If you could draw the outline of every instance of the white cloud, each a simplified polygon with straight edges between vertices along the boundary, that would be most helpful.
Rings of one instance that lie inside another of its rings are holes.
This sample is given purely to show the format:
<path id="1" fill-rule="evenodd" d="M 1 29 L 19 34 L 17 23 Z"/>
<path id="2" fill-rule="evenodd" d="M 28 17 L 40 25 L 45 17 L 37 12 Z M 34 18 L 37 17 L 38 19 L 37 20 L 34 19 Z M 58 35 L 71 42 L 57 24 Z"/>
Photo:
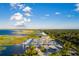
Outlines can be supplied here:
<path id="1" fill-rule="evenodd" d="M 15 9 L 16 9 L 16 4 L 18 3 L 10 3 L 10 6 Z"/>
<path id="2" fill-rule="evenodd" d="M 30 18 L 26 21 L 31 22 L 31 19 Z"/>
<path id="3" fill-rule="evenodd" d="M 78 6 L 75 10 L 75 11 L 79 11 L 79 7 Z"/>
<path id="4" fill-rule="evenodd" d="M 79 3 L 77 3 L 76 6 L 79 7 Z"/>
<path id="5" fill-rule="evenodd" d="M 24 4 L 18 3 L 11 3 L 10 6 L 15 9 L 20 8 L 18 9 L 23 9 L 24 8 Z"/>
<path id="6" fill-rule="evenodd" d="M 19 21 L 21 22 L 17 22 L 16 21 L 15 26 L 24 26 L 25 21 L 24 23 L 24 21 Z"/>
<path id="7" fill-rule="evenodd" d="M 15 14 L 11 16 L 11 20 L 14 20 L 19 21 L 23 20 L 23 15 L 20 13 L 19 12 L 15 13 Z"/>
<path id="8" fill-rule="evenodd" d="M 56 15 L 62 14 L 59 12 L 55 12 Z"/>
<path id="9" fill-rule="evenodd" d="M 22 14 L 18 12 L 19 13 L 15 13 L 11 18 L 11 20 L 15 20 L 15 24 L 13 25 L 18 26 L 23 26 L 25 22 L 24 19 L 23 15 Z"/>
<path id="10" fill-rule="evenodd" d="M 24 8 L 24 4 L 18 4 L 19 9 L 23 9 Z"/>
<path id="11" fill-rule="evenodd" d="M 77 10 L 75 11 L 79 11 L 79 7 L 75 9 Z"/>
<path id="12" fill-rule="evenodd" d="M 23 15 L 27 16 L 31 16 L 31 14 L 30 13 L 26 13 Z"/>
<path id="13" fill-rule="evenodd" d="M 25 24 L 31 22 L 31 19 L 29 17 L 28 19 L 24 17 L 21 13 L 15 13 L 11 18 L 11 20 L 15 20 L 15 24 L 13 25 L 17 26 L 21 27 L 20 26 L 22 27 L 23 26 L 25 26 Z"/>
<path id="14" fill-rule="evenodd" d="M 15 25 L 16 26 L 20 26 L 18 27 L 22 26 L 20 27 L 25 26 L 25 24 L 31 22 L 31 19 L 27 19 L 24 17 L 25 18 L 21 21 L 16 22 Z"/>
<path id="15" fill-rule="evenodd" d="M 26 20 L 25 16 L 23 20 L 26 22 L 27 22 L 27 18 Z"/>
<path id="16" fill-rule="evenodd" d="M 31 9 L 33 9 L 28 6 L 27 6 L 22 10 L 24 11 L 24 15 L 27 16 L 31 16 Z"/>
<path id="17" fill-rule="evenodd" d="M 24 8 L 23 11 L 26 12 L 31 12 L 31 8 L 28 6 Z"/>
<path id="18" fill-rule="evenodd" d="M 30 23 L 31 21 L 31 20 L 28 16 L 31 16 L 30 11 L 31 13 L 31 8 L 27 6 L 26 8 L 24 5 L 25 4 L 17 3 L 11 3 L 10 6 L 15 9 L 19 9 L 17 8 L 22 9 L 20 10 L 25 12 L 22 14 L 18 11 L 18 12 L 13 14 L 10 19 L 16 22 L 15 23 L 14 25 L 16 26 L 20 26 L 18 27 L 22 26 L 21 27 L 26 25 L 26 23 Z M 26 17 L 27 16 L 27 19 Z"/>
<path id="19" fill-rule="evenodd" d="M 76 7 L 75 11 L 79 11 L 79 3 L 75 5 Z"/>
<path id="20" fill-rule="evenodd" d="M 24 21 L 28 23 L 32 21 L 31 20 L 29 17 L 28 19 L 24 18 Z"/>

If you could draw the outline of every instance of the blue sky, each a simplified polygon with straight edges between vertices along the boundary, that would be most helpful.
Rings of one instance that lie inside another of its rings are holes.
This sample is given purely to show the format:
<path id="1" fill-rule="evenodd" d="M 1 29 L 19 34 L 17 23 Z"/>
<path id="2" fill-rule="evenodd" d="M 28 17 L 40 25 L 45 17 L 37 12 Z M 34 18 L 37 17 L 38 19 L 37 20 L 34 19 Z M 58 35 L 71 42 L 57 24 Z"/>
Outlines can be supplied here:
<path id="1" fill-rule="evenodd" d="M 79 4 L 71 3 L 24 3 L 14 4 L 4 3 L 0 3 L 0 28 L 17 28 L 15 29 L 20 28 L 24 28 L 39 29 L 79 29 Z M 18 20 L 20 20 L 20 21 L 17 21 L 16 17 L 15 19 L 14 17 L 13 19 L 14 15 L 18 15 L 17 14 L 21 16 L 19 16 L 20 18 Z M 27 22 L 22 22 L 24 21 L 23 19 L 26 18 L 27 20 Z M 17 26 L 18 22 L 19 24 L 19 25 L 23 25 L 25 26 Z M 21 20 L 20 19 L 21 17 L 22 14 L 22 18 Z M 13 18 L 12 21 L 11 18 Z M 29 19 L 31 20 L 28 20 Z"/>

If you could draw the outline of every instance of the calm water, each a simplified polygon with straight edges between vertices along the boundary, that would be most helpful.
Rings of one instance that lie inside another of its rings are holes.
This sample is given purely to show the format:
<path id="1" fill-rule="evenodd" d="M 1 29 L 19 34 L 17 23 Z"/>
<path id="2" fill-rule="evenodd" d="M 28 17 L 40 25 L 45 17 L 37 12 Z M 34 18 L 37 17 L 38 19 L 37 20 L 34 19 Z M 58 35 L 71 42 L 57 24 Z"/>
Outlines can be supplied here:
<path id="1" fill-rule="evenodd" d="M 15 30 L 0 30 L 0 35 L 12 35 L 14 31 Z"/>
<path id="2" fill-rule="evenodd" d="M 5 49 L 1 51 L 0 52 L 0 56 L 8 56 L 17 54 L 21 54 L 24 53 L 25 50 L 22 45 L 17 45 L 19 46 L 15 45 L 11 45 L 13 46 L 1 46 L 6 48 Z"/>
<path id="3" fill-rule="evenodd" d="M 24 36 L 26 36 L 26 34 L 15 34 L 13 33 L 17 31 L 15 30 L 0 30 L 0 35 L 12 35 L 21 36 L 19 35 Z M 18 29 L 18 31 L 19 31 L 19 30 Z"/>
<path id="4" fill-rule="evenodd" d="M 0 56 L 7 56 L 11 55 L 20 54 L 24 53 L 25 48 L 24 50 L 23 45 L 19 44 L 20 45 L 16 45 L 6 46 L 1 46 L 7 48 L 3 50 L 0 50 Z M 18 35 L 16 34 L 12 33 L 16 31 L 14 30 L 0 30 L 0 35 Z M 24 36 L 26 34 L 18 34 Z"/>

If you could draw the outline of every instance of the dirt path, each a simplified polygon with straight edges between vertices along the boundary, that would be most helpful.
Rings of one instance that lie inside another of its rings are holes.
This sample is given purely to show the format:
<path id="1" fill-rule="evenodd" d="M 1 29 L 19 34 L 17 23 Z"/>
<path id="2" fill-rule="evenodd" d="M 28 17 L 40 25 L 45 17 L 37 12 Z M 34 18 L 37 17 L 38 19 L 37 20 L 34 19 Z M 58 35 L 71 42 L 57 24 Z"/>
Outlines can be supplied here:
<path id="1" fill-rule="evenodd" d="M 44 53 L 42 52 L 41 51 L 39 48 L 36 48 L 36 52 L 37 51 L 39 56 L 44 56 Z"/>

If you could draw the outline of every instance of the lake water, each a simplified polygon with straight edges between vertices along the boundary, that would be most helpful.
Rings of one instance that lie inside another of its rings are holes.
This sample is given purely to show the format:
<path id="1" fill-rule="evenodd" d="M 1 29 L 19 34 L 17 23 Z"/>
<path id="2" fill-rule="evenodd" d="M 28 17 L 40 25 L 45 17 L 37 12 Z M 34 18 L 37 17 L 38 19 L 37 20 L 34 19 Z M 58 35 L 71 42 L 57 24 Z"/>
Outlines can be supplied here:
<path id="1" fill-rule="evenodd" d="M 1 46 L 6 48 L 5 49 L 1 51 L 0 52 L 0 56 L 8 56 L 17 54 L 21 54 L 24 53 L 25 50 L 22 45 L 17 45 L 19 46 L 15 45 L 11 45 L 13 46 Z"/>
<path id="2" fill-rule="evenodd" d="M 15 30 L 0 30 L 0 35 L 12 35 L 14 31 Z"/>
<path id="3" fill-rule="evenodd" d="M 11 46 L 2 46 L 2 47 L 5 47 L 5 49 L 4 50 L 0 50 L 0 56 L 9 56 L 9 55 L 20 54 L 24 53 L 24 50 L 26 50 L 23 48 L 23 45 L 11 45 Z M 0 30 L 0 35 L 22 35 L 23 36 L 27 34 L 14 34 L 15 30 Z M 1 47 L 1 46 L 0 46 Z"/>
<path id="4" fill-rule="evenodd" d="M 26 36 L 26 34 L 15 34 L 14 32 L 18 32 L 16 30 L 0 30 L 0 35 L 15 35 L 15 36 Z M 19 31 L 19 30 L 18 31 Z"/>

